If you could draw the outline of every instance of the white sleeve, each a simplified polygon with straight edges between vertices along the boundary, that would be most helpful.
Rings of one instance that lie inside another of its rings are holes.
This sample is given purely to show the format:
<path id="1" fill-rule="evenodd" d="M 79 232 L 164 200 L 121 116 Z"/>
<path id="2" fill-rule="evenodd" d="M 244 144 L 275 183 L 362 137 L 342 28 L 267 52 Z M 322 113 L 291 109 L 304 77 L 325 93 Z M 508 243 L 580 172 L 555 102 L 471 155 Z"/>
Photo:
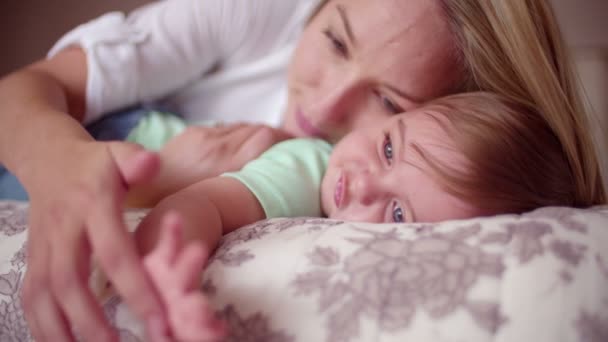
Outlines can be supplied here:
<path id="1" fill-rule="evenodd" d="M 274 42 L 268 42 L 266 46 L 253 46 L 245 37 L 250 33 L 252 23 L 268 31 L 268 17 L 276 15 L 270 7 L 285 7 L 290 1 L 266 0 L 247 1 L 227 0 L 166 0 L 152 3 L 137 10 L 127 16 L 119 12 L 109 13 L 76 28 L 61 38 L 49 52 L 49 57 L 71 45 L 79 45 L 85 50 L 87 57 L 87 78 L 85 122 L 91 122 L 103 114 L 135 103 L 149 101 L 163 97 L 191 84 L 207 72 L 225 61 L 232 54 L 243 54 L 242 45 L 260 49 L 269 49 Z"/>

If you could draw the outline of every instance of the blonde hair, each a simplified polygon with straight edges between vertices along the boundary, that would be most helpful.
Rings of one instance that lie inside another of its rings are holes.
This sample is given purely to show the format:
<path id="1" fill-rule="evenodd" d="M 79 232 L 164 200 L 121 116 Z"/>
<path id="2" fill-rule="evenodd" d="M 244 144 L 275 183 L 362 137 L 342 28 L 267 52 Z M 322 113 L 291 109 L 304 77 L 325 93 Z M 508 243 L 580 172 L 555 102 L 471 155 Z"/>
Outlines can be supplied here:
<path id="1" fill-rule="evenodd" d="M 457 57 L 462 62 L 463 76 L 459 91 L 482 90 L 500 94 L 539 114 L 553 131 L 563 148 L 576 190 L 577 203 L 590 205 L 606 203 L 606 196 L 600 173 L 599 161 L 593 144 L 589 122 L 577 84 L 572 65 L 549 2 L 541 0 L 440 0 L 455 40 Z"/>
<path id="2" fill-rule="evenodd" d="M 437 99 L 424 106 L 426 113 L 437 121 L 453 142 L 454 149 L 464 157 L 466 163 L 456 166 L 442 162 L 417 145 L 412 146 L 420 155 L 445 190 L 489 215 L 505 213 L 520 213 L 546 206 L 562 206 L 585 207 L 591 204 L 587 198 L 581 197 L 576 184 L 572 182 L 573 174 L 559 139 L 541 116 L 532 108 L 504 96 L 485 92 L 469 92 Z"/>

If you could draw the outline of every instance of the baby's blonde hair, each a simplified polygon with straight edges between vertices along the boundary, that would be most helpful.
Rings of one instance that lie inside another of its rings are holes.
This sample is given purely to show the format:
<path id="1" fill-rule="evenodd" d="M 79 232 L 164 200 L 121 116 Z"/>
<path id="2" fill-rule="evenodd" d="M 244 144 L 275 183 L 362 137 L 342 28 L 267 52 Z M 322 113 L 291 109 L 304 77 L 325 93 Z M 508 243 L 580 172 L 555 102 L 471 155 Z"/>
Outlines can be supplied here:
<path id="1" fill-rule="evenodd" d="M 507 97 L 486 92 L 469 92 L 437 99 L 425 105 L 426 113 L 436 120 L 453 141 L 455 150 L 464 156 L 465 164 L 456 166 L 442 162 L 417 145 L 412 146 L 422 157 L 438 181 L 448 192 L 481 210 L 488 215 L 506 213 L 520 213 L 544 206 L 560 206 L 587 207 L 595 203 L 578 191 L 578 186 L 573 181 L 573 170 L 569 167 L 567 156 L 558 137 L 541 116 L 532 107 L 522 104 Z"/>

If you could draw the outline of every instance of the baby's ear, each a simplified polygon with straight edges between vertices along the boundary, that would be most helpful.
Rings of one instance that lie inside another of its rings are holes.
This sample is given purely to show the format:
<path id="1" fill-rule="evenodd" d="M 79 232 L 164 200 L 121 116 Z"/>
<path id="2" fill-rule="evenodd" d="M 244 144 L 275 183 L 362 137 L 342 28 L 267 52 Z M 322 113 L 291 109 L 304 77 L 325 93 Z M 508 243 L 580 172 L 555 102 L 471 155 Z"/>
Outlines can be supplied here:
<path id="1" fill-rule="evenodd" d="M 114 142 L 109 144 L 110 151 L 121 173 L 122 178 L 128 187 L 148 182 L 152 180 L 160 171 L 160 158 L 158 153 L 145 150 L 142 146 L 135 144 L 123 142 Z"/>

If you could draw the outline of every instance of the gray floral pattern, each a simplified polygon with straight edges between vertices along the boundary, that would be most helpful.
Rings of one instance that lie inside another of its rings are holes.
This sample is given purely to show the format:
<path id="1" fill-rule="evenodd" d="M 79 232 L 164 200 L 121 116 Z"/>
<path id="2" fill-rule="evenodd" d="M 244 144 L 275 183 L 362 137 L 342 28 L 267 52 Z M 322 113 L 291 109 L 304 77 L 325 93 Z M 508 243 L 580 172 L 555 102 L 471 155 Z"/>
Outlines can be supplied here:
<path id="1" fill-rule="evenodd" d="M 586 223 L 576 220 L 575 217 L 578 213 L 578 210 L 574 208 L 562 207 L 547 207 L 538 209 L 531 213 L 527 215 L 528 218 L 537 219 L 544 219 L 551 220 L 555 222 L 559 222 L 564 228 L 583 233 L 587 233 Z"/>
<path id="2" fill-rule="evenodd" d="M 22 280 L 23 272 L 12 270 L 8 273 L 4 274 L 0 274 L 0 294 L 9 300 L 0 300 L 0 341 L 14 342 L 23 341 L 27 341 L 31 339 L 27 325 L 25 321 L 19 292 L 20 284 Z"/>
<path id="3" fill-rule="evenodd" d="M 1 233 L 7 236 L 12 236 L 24 232 L 27 228 L 27 207 L 24 203 L 14 202 L 8 201 L 10 202 L 1 202 L 0 207 L 0 233 Z"/>
<path id="4" fill-rule="evenodd" d="M 501 312 L 500 307 L 498 303 L 490 302 L 485 302 L 480 301 L 476 302 L 470 302 L 465 305 L 468 311 L 479 325 L 485 330 L 494 334 L 495 334 L 502 325 L 508 322 L 508 320 Z"/>
<path id="5" fill-rule="evenodd" d="M 391 332 L 408 327 L 418 311 L 423 311 L 434 318 L 443 318 L 460 308 L 474 308 L 474 316 L 483 311 L 486 319 L 494 322 L 481 322 L 482 327 L 494 332 L 504 320 L 496 303 L 491 303 L 483 308 L 493 307 L 492 315 L 488 315 L 489 310 L 481 310 L 481 304 L 469 303 L 466 295 L 481 276 L 501 277 L 504 267 L 499 255 L 484 252 L 481 248 L 469 245 L 465 240 L 480 231 L 480 226 L 470 226 L 446 234 L 436 233 L 424 234 L 414 241 L 402 239 L 397 228 L 384 233 L 358 228 L 365 236 L 348 239 L 359 246 L 354 253 L 341 258 L 339 251 L 329 247 L 317 247 L 309 257 L 313 270 L 297 276 L 293 283 L 297 295 L 319 294 L 319 312 L 328 314 L 327 322 L 329 334 L 326 341 L 348 341 L 359 335 L 360 320 L 374 320 L 380 330 Z"/>
<path id="6" fill-rule="evenodd" d="M 543 237 L 552 233 L 553 229 L 550 224 L 542 221 L 533 220 L 529 220 L 506 224 L 508 233 L 512 236 L 515 253 L 522 264 L 528 263 L 538 256 L 542 256 L 545 250 L 542 241 Z"/>
<path id="7" fill-rule="evenodd" d="M 236 309 L 233 305 L 228 305 L 218 314 L 228 325 L 229 334 L 225 341 L 228 342 L 290 342 L 294 341 L 293 336 L 289 336 L 284 331 L 273 330 L 270 324 L 270 318 L 266 315 L 260 312 L 255 313 L 247 317 L 243 317 L 239 315 Z"/>
<path id="8" fill-rule="evenodd" d="M 267 220 L 261 221 L 244 227 L 224 236 L 220 242 L 220 246 L 209 260 L 222 262 L 226 266 L 230 266 L 237 267 L 248 261 L 252 260 L 255 256 L 249 249 L 242 249 L 236 250 L 238 246 L 253 240 L 259 240 L 271 232 L 281 232 L 296 227 L 306 227 L 307 230 L 312 232 L 317 231 L 325 227 L 331 227 L 343 223 L 340 221 L 304 217 L 300 218 Z"/>
<path id="9" fill-rule="evenodd" d="M 583 245 L 574 243 L 567 241 L 557 239 L 550 241 L 549 247 L 553 254 L 561 260 L 570 265 L 576 267 L 581 261 L 585 254 L 587 247 Z"/>
<path id="10" fill-rule="evenodd" d="M 121 301 L 118 296 L 112 296 L 104 303 L 103 307 L 105 315 L 108 320 L 118 331 L 119 338 L 120 342 L 142 342 L 143 340 L 138 336 L 134 333 L 127 329 L 120 327 L 117 323 L 116 317 Z"/>
<path id="11" fill-rule="evenodd" d="M 213 256 L 209 260 L 209 262 L 220 262 L 227 266 L 237 267 L 254 258 L 254 254 L 247 249 L 243 250 L 234 251 L 235 247 L 252 240 L 259 240 L 269 233 L 269 232 L 266 228 L 272 225 L 269 221 L 261 221 L 243 228 L 245 229 L 239 229 L 223 237 L 220 242 L 220 246 L 216 250 Z"/>
<path id="12" fill-rule="evenodd" d="M 599 314 L 591 314 L 583 310 L 580 314 L 579 319 L 575 322 L 575 326 L 578 331 L 579 335 L 579 341 L 590 342 L 603 342 L 608 341 L 608 316 L 601 317 Z"/>
<path id="13" fill-rule="evenodd" d="M 602 256 L 598 253 L 597 255 L 596 253 L 596 261 L 599 269 L 602 274 L 608 279 L 608 264 Z"/>
<path id="14" fill-rule="evenodd" d="M 506 336 L 518 336 L 520 340 L 551 342 L 558 340 L 600 342 L 608 339 L 608 206 L 583 210 L 568 208 L 545 208 L 526 214 L 429 224 L 391 225 L 359 224 L 315 218 L 277 219 L 259 222 L 224 236 L 202 279 L 201 287 L 220 316 L 224 318 L 230 329 L 229 341 L 270 341 L 274 342 L 321 341 L 449 341 L 458 340 L 475 341 L 512 340 Z M 31 341 L 21 306 L 20 289 L 26 267 L 27 204 L 0 201 L 0 341 Z M 118 331 L 122 342 L 144 342 L 141 325 L 119 298 L 113 297 L 104 303 L 105 314 Z M 146 210 L 126 212 L 125 218 L 131 230 L 142 219 Z M 531 326 L 530 313 L 543 320 L 543 329 Z"/>

